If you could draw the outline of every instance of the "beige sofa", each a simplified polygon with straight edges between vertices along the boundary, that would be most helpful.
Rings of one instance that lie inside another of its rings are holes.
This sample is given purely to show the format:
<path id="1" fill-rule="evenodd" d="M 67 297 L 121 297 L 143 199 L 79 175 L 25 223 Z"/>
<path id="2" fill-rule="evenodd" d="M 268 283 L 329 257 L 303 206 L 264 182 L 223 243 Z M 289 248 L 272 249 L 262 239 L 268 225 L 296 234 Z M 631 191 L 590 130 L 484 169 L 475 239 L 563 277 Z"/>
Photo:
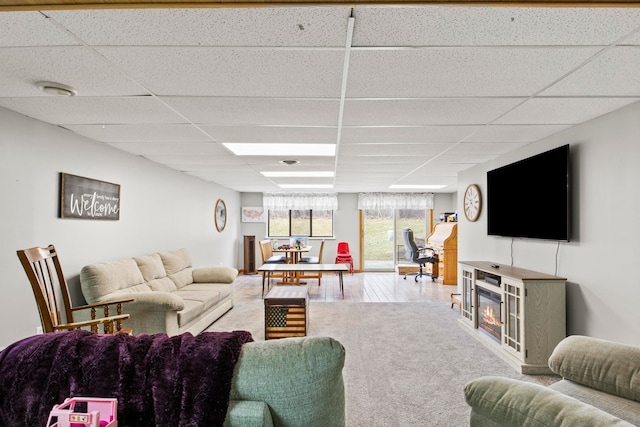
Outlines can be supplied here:
<path id="1" fill-rule="evenodd" d="M 88 265 L 82 268 L 80 276 L 82 292 L 88 303 L 94 303 L 131 297 L 136 300 L 125 305 L 125 312 L 132 316 L 126 322 L 126 327 L 132 329 L 135 335 L 142 334 L 165 333 L 171 336 L 187 332 L 198 334 L 233 307 L 233 283 L 239 271 L 234 268 L 226 267 L 193 268 L 191 256 L 187 249 L 183 248 L 175 251 L 158 253 L 116 261 Z"/>
<path id="2" fill-rule="evenodd" d="M 577 335 L 566 338 L 557 345 L 549 360 L 551 370 L 561 376 L 561 380 L 546 387 L 536 384 L 502 377 L 482 377 L 467 384 L 464 391 L 466 400 L 471 407 L 470 426 L 475 427 L 501 427 L 524 426 L 573 427 L 640 426 L 640 347 Z"/>

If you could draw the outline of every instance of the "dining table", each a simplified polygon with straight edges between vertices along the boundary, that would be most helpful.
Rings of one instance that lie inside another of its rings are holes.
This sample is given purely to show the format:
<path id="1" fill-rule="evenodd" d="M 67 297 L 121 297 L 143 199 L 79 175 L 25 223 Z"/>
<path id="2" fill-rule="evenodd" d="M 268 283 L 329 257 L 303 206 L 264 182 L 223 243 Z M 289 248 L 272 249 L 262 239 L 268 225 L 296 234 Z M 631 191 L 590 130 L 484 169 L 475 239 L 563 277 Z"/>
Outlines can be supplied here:
<path id="1" fill-rule="evenodd" d="M 313 246 L 307 246 L 297 247 L 289 245 L 281 245 L 273 248 L 271 252 L 278 253 L 284 253 L 286 260 L 286 264 L 298 264 L 302 253 L 309 253 Z M 300 280 L 301 273 L 297 271 L 289 271 L 288 274 L 284 274 L 282 281 L 277 283 L 279 284 L 299 285 L 307 283 Z"/>

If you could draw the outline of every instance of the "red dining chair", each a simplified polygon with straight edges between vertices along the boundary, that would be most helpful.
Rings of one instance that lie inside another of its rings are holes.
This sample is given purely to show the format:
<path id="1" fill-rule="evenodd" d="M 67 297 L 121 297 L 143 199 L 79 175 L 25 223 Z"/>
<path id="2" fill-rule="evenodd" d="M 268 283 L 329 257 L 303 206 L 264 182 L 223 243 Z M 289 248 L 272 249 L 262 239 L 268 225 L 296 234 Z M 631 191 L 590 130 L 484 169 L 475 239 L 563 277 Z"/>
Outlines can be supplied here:
<path id="1" fill-rule="evenodd" d="M 350 251 L 348 242 L 339 242 L 337 248 L 337 255 L 335 260 L 335 264 L 345 263 L 350 265 L 350 273 L 353 274 L 353 259 Z"/>

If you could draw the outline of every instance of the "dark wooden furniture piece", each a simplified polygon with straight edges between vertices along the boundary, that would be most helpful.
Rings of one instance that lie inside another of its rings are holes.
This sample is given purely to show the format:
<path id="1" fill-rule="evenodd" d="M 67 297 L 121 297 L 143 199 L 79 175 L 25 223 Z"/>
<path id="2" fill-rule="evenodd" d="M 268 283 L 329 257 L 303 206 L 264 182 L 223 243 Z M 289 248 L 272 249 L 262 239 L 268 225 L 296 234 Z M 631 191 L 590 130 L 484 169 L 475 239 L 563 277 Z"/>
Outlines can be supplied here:
<path id="1" fill-rule="evenodd" d="M 72 307 L 67 284 L 61 266 L 58 255 L 53 244 L 46 247 L 37 247 L 16 251 L 32 287 L 40 315 L 44 333 L 85 328 L 90 328 L 93 333 L 100 333 L 98 325 L 102 325 L 102 332 L 108 334 L 132 331 L 122 328 L 122 322 L 130 317 L 129 314 L 123 314 L 123 304 L 134 300 L 133 298 L 124 300 Z M 90 310 L 90 320 L 80 321 L 74 321 L 74 313 L 81 310 Z M 97 311 L 100 307 L 103 311 L 104 317 L 97 318 Z M 109 311 L 114 305 L 117 315 L 110 315 Z M 61 315 L 61 311 L 64 311 L 64 321 Z"/>
<path id="2" fill-rule="evenodd" d="M 254 274 L 256 273 L 255 254 L 255 245 L 256 241 L 255 236 L 249 235 L 244 235 L 244 268 L 243 272 L 245 275 Z"/>
<path id="3" fill-rule="evenodd" d="M 264 297 L 265 313 L 265 340 L 278 338 L 301 337 L 306 336 L 308 325 L 308 290 L 307 286 L 276 286 Z"/>

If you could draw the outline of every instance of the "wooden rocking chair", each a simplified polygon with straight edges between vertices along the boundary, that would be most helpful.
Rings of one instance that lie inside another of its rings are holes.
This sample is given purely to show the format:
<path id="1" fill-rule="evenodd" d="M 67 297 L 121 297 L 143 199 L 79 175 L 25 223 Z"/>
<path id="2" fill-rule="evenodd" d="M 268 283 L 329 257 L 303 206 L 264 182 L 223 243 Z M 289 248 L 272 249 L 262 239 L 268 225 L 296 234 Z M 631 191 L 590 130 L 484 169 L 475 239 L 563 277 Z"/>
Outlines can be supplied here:
<path id="1" fill-rule="evenodd" d="M 86 328 L 90 328 L 93 333 L 100 333 L 98 325 L 103 325 L 102 332 L 106 334 L 121 332 L 131 333 L 131 330 L 122 328 L 122 321 L 128 319 L 131 315 L 122 313 L 122 305 L 127 302 L 132 302 L 134 298 L 123 300 L 72 307 L 67 284 L 62 271 L 58 255 L 53 245 L 43 248 L 37 247 L 16 251 L 31 284 L 39 311 L 44 333 Z M 81 310 L 90 310 L 90 320 L 74 322 L 74 313 Z M 99 307 L 103 309 L 104 317 L 97 318 L 96 312 Z M 110 306 L 115 306 L 117 314 L 110 316 L 109 311 Z M 61 319 L 61 307 L 64 311 L 66 323 Z M 61 305 L 59 297 L 63 300 Z"/>

